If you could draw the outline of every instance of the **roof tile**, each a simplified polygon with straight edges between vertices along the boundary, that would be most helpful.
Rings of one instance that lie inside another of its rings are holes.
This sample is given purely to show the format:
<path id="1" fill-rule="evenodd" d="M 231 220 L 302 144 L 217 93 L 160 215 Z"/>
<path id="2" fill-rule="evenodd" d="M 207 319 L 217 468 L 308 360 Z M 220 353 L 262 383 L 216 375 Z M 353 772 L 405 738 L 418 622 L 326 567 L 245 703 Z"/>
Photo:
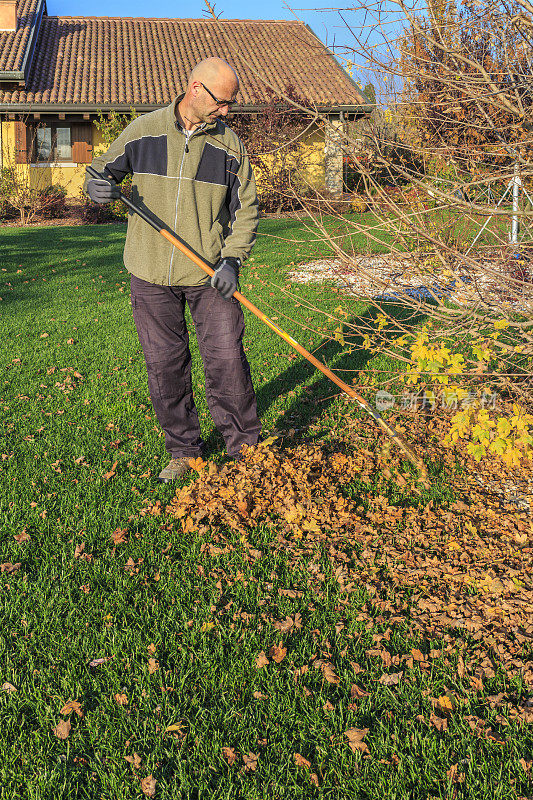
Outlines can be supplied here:
<path id="1" fill-rule="evenodd" d="M 5 31 L 0 33 L 0 71 L 22 71 L 24 62 L 24 56 L 30 40 L 31 34 L 39 12 L 43 0 L 19 0 L 18 9 L 18 25 L 16 31 Z"/>
<path id="2" fill-rule="evenodd" d="M 265 81 L 279 90 L 286 91 L 290 87 L 308 102 L 319 106 L 356 105 L 366 102 L 355 85 L 323 44 L 304 23 L 297 21 L 63 17 L 43 16 L 35 54 L 25 87 L 14 87 L 0 83 L 0 104 L 66 104 L 107 107 L 126 106 L 157 106 L 168 104 L 186 85 L 188 75 L 195 64 L 208 56 L 222 56 L 233 65 L 240 77 L 239 105 L 255 105 L 265 100 L 267 93 Z M 0 34 L 0 70 L 21 69 L 29 19 L 34 18 L 41 0 L 21 0 L 21 23 L 18 32 Z"/>

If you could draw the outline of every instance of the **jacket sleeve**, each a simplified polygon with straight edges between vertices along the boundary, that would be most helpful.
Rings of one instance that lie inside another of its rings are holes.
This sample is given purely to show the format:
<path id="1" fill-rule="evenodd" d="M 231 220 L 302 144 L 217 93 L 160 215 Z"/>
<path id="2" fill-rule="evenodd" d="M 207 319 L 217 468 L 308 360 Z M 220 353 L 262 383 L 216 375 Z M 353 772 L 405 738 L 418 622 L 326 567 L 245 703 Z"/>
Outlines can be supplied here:
<path id="1" fill-rule="evenodd" d="M 95 157 L 90 165 L 101 173 L 113 178 L 119 185 L 127 174 L 133 173 L 132 165 L 130 159 L 131 150 L 127 146 L 128 142 L 135 137 L 133 129 L 133 123 L 130 123 L 111 144 L 106 152 Z M 85 179 L 83 185 L 83 191 L 87 196 L 87 183 L 92 179 L 90 175 L 86 173 Z"/>
<path id="2" fill-rule="evenodd" d="M 228 257 L 235 257 L 240 259 L 242 263 L 248 258 L 255 242 L 258 223 L 258 200 L 255 180 L 249 158 L 244 148 L 242 146 L 238 166 L 235 172 L 231 175 L 228 188 L 227 203 L 230 216 L 230 231 L 225 240 L 221 252 L 221 258 Z"/>

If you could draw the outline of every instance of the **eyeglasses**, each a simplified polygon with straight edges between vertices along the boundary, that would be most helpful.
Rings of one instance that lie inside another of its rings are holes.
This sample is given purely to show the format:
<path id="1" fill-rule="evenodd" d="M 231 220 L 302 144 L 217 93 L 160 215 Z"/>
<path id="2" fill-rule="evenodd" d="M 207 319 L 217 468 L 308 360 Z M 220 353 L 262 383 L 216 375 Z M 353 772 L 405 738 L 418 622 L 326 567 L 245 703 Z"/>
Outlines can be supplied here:
<path id="1" fill-rule="evenodd" d="M 220 100 L 214 96 L 212 92 L 201 82 L 200 82 L 202 86 L 208 93 L 215 102 L 219 107 L 226 106 L 229 108 L 236 103 L 236 100 Z"/>

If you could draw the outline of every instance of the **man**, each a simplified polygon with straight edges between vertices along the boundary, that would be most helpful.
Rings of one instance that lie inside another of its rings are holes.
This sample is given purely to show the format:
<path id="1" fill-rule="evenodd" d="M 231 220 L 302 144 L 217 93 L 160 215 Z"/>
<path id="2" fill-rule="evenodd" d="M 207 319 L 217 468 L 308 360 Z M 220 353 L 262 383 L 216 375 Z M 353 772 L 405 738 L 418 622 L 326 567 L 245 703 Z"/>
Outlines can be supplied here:
<path id="1" fill-rule="evenodd" d="M 238 284 L 240 266 L 249 255 L 255 241 L 258 217 L 257 196 L 252 170 L 242 142 L 223 122 L 237 95 L 240 81 L 232 67 L 218 57 L 201 61 L 191 72 L 186 92 L 165 107 L 134 119 L 102 155 L 95 158 L 91 165 L 110 180 L 85 179 L 84 190 L 96 203 L 107 203 L 119 195 L 117 184 L 128 174 L 132 173 L 132 198 L 151 211 L 216 270 L 211 279 L 135 213 L 129 216 L 123 263 L 131 274 L 131 298 L 133 314 L 147 369 L 149 390 L 156 416 L 165 433 L 165 444 L 171 460 L 158 477 L 164 483 L 187 473 L 190 459 L 201 455 L 203 445 L 191 384 L 191 358 L 184 315 L 185 302 L 191 311 L 206 378 L 206 395 L 212 418 L 224 438 L 229 456 L 238 459 L 243 444 L 253 445 L 259 441 L 260 426 L 249 366 L 243 350 L 244 317 L 239 303 L 232 296 Z"/>

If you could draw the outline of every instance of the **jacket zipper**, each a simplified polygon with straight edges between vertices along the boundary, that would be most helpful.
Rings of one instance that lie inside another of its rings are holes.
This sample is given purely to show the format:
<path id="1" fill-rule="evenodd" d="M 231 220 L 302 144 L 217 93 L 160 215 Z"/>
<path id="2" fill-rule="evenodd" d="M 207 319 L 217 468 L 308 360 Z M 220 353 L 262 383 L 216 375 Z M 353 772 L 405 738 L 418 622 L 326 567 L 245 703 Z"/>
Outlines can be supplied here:
<path id="1" fill-rule="evenodd" d="M 175 215 L 174 230 L 176 230 L 177 223 L 178 207 L 179 196 L 180 194 L 183 166 L 185 155 L 189 153 L 189 140 L 197 133 L 204 129 L 204 124 L 196 130 L 192 131 L 189 137 L 188 137 L 183 134 L 185 138 L 185 145 L 181 160 L 178 181 L 178 186 L 175 211 Z M 169 268 L 168 279 L 168 285 L 171 285 L 170 281 L 173 258 L 175 250 L 175 246 L 173 246 Z"/>
<path id="2" fill-rule="evenodd" d="M 178 181 L 177 198 L 176 197 L 175 215 L 174 230 L 176 230 L 178 209 L 178 204 L 180 192 L 183 166 L 185 155 L 188 151 L 188 141 L 186 137 L 186 142 L 181 161 Z M 173 258 L 175 250 L 175 246 L 173 246 L 169 267 L 168 280 L 168 285 L 170 286 L 171 273 Z"/>

